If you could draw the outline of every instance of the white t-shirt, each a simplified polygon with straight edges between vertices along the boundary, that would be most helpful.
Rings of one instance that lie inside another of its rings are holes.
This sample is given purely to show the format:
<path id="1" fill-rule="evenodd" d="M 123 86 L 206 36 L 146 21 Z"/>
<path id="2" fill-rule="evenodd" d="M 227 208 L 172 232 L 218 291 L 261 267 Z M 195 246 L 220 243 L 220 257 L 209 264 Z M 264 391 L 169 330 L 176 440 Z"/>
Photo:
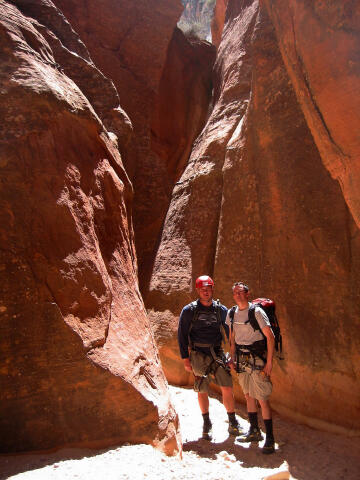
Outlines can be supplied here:
<path id="1" fill-rule="evenodd" d="M 233 325 L 235 337 L 235 342 L 240 345 L 249 345 L 264 338 L 262 334 L 259 330 L 254 330 L 250 323 L 245 323 L 248 319 L 248 312 L 249 308 L 240 311 L 237 305 L 234 315 L 234 320 Z M 257 306 L 255 309 L 255 316 L 258 323 L 261 330 L 266 326 L 270 327 L 270 323 L 268 318 L 264 310 Z M 228 310 L 226 319 L 226 323 L 230 328 L 231 323 Z M 249 306 L 251 305 L 249 302 Z"/>

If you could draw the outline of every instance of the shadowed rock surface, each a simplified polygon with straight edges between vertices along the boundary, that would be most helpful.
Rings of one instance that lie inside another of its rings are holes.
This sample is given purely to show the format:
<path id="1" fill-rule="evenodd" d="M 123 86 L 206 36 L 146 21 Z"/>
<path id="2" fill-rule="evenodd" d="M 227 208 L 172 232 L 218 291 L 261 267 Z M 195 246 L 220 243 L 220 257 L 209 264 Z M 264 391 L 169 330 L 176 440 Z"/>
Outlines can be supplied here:
<path id="1" fill-rule="evenodd" d="M 228 0 L 217 0 L 215 5 L 214 12 L 211 24 L 212 43 L 217 47 L 219 46 L 224 25 L 225 19 L 226 11 Z"/>
<path id="2" fill-rule="evenodd" d="M 184 35 L 177 29 L 173 32 L 182 10 L 181 2 L 176 0 L 128 2 L 121 0 L 105 0 L 100 11 L 96 2 L 74 2 L 70 0 L 56 0 L 56 4 L 61 8 L 88 48 L 95 63 L 114 83 L 120 96 L 121 105 L 129 115 L 134 129 L 134 137 L 122 151 L 126 170 L 134 185 L 134 198 L 133 213 L 136 248 L 139 266 L 139 285 L 144 294 L 147 290 L 156 250 L 165 216 L 169 205 L 174 184 L 184 170 L 193 141 L 202 129 L 207 116 L 211 93 L 211 73 L 215 52 L 213 47 L 205 42 L 185 39 Z"/>
<path id="3" fill-rule="evenodd" d="M 115 88 L 93 64 L 84 46 L 52 2 L 39 0 L 12 2 L 0 1 L 1 85 L 0 115 L 2 119 L 0 152 L 1 184 L 0 263 L 1 267 L 1 326 L 0 345 L 1 383 L 0 450 L 5 451 L 43 449 L 72 444 L 92 446 L 128 442 L 153 443 L 169 453 L 177 449 L 177 417 L 171 405 L 166 382 L 137 284 L 137 269 L 131 220 L 132 187 L 123 166 L 114 135 L 105 129 L 105 125 L 125 141 L 131 133 L 131 125 L 125 113 L 120 109 Z"/>
<path id="4" fill-rule="evenodd" d="M 161 159 L 167 170 L 167 180 L 171 188 L 180 177 L 186 167 L 193 143 L 196 138 L 201 131 L 207 119 L 212 92 L 212 71 L 216 53 L 215 48 L 207 42 L 191 38 L 187 38 L 180 29 L 176 28 L 169 46 L 166 62 L 160 83 L 159 92 L 151 124 L 152 141 L 151 145 L 152 149 Z"/>
<path id="5" fill-rule="evenodd" d="M 160 83 L 159 92 L 152 119 L 151 130 L 152 135 L 151 148 L 158 159 L 162 169 L 157 172 L 162 174 L 162 182 L 165 187 L 168 195 L 161 204 L 157 199 L 158 206 L 152 206 L 159 212 L 152 222 L 147 225 L 147 234 L 150 240 L 158 246 L 159 238 L 174 186 L 186 167 L 194 141 L 203 128 L 209 113 L 209 106 L 212 94 L 212 70 L 216 53 L 215 48 L 209 43 L 193 38 L 186 38 L 180 29 L 176 28 L 169 46 L 167 58 Z M 141 273 L 143 287 L 147 286 L 152 272 L 155 253 L 144 257 L 139 269 Z"/>
<path id="6" fill-rule="evenodd" d="M 325 167 L 297 98 L 279 49 L 276 34 L 263 2 L 229 0 L 227 8 L 227 15 L 215 67 L 214 107 L 207 124 L 195 143 L 188 166 L 174 190 L 156 259 L 149 294 L 151 315 L 159 340 L 161 356 L 167 377 L 174 383 L 185 384 L 190 380 L 181 365 L 176 346 L 177 319 L 182 306 L 195 296 L 193 281 L 200 274 L 215 275 L 216 294 L 228 305 L 232 305 L 231 284 L 240 278 L 250 283 L 253 297 L 268 296 L 276 300 L 285 343 L 285 360 L 276 363 L 273 376 L 275 386 L 272 403 L 278 410 L 316 426 L 359 433 L 359 337 L 353 334 L 359 327 L 359 286 L 360 237 L 337 181 L 333 180 Z"/>
<path id="7" fill-rule="evenodd" d="M 173 184 L 169 179 L 167 166 L 151 147 L 151 123 L 156 108 L 160 81 L 166 60 L 168 47 L 175 27 L 183 8 L 180 0 L 158 0 L 130 2 L 126 0 L 108 0 L 102 1 L 100 10 L 97 2 L 65 0 L 55 0 L 86 45 L 94 62 L 106 76 L 112 79 L 119 93 L 121 104 L 130 117 L 134 130 L 134 139 L 129 144 L 126 149 L 122 150 L 126 170 L 133 183 L 135 194 L 134 198 L 133 213 L 136 246 L 140 275 L 140 286 L 148 284 L 152 261 L 159 234 L 170 200 Z"/>

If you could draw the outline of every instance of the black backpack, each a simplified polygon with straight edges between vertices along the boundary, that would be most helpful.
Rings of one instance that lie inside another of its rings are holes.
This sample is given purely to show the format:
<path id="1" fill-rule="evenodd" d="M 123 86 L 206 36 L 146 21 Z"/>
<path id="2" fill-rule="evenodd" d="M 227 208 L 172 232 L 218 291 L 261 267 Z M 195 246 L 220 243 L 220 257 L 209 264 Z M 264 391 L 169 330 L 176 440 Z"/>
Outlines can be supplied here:
<path id="1" fill-rule="evenodd" d="M 194 324 L 197 320 L 200 310 L 199 311 L 197 300 L 194 300 L 196 301 L 191 302 L 190 306 L 192 313 L 193 311 L 193 316 L 190 323 L 188 332 L 188 336 L 189 346 L 191 347 L 192 343 L 190 337 L 190 333 Z M 215 302 L 215 309 L 218 322 L 222 338 L 222 341 L 225 342 L 224 328 L 223 328 L 221 320 L 220 312 L 220 308 L 221 304 L 219 299 L 218 298 Z"/>
<path id="2" fill-rule="evenodd" d="M 255 307 L 258 306 L 262 308 L 265 312 L 269 319 L 272 331 L 274 335 L 275 341 L 275 349 L 278 353 L 279 359 L 282 359 L 282 337 L 279 324 L 277 318 L 275 310 L 275 303 L 273 300 L 266 298 L 257 298 L 251 302 L 252 304 L 249 308 L 248 319 L 246 323 L 250 323 L 250 324 L 254 330 L 259 330 L 263 336 L 265 340 L 267 339 L 260 328 L 255 315 Z M 234 305 L 229 311 L 229 315 L 231 323 L 231 331 L 233 328 L 234 316 L 236 308 Z"/>

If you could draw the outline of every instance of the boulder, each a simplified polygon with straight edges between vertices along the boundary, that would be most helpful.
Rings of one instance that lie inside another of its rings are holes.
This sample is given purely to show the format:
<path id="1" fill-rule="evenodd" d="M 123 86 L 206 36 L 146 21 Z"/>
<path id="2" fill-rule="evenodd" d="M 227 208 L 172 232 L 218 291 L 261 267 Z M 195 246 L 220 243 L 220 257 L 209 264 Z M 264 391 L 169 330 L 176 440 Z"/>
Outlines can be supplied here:
<path id="1" fill-rule="evenodd" d="M 1 306 L 0 369 L 1 381 L 0 450 L 10 452 L 44 449 L 69 445 L 97 446 L 129 442 L 151 443 L 171 454 L 179 448 L 178 419 L 170 402 L 167 385 L 137 283 L 137 267 L 131 220 L 132 186 L 124 169 L 117 145 L 117 137 L 126 141 L 131 131 L 131 125 L 125 113 L 120 110 L 115 86 L 93 65 L 86 49 L 59 11 L 47 0 L 20 0 L 14 3 L 0 1 L 0 43 L 1 122 L 0 167 L 2 171 L 0 189 L 1 214 L 0 235 Z"/>

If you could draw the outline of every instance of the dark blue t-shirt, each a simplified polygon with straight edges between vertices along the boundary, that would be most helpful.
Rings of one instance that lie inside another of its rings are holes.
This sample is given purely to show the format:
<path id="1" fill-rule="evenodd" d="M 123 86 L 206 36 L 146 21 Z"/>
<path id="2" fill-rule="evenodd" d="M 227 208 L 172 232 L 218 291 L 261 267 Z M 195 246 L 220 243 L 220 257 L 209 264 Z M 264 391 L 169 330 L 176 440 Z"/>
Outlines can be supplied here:
<path id="1" fill-rule="evenodd" d="M 197 300 L 197 307 L 199 311 L 196 321 L 193 324 L 190 334 L 191 343 L 203 343 L 215 345 L 221 345 L 222 337 L 220 326 L 216 311 L 216 305 L 214 301 L 211 306 L 203 306 L 199 300 Z M 180 315 L 178 331 L 178 341 L 180 350 L 181 358 L 188 358 L 189 354 L 188 349 L 189 345 L 188 336 L 189 328 L 194 315 L 194 311 L 192 308 L 192 304 L 188 304 L 183 309 Z M 225 323 L 227 312 L 227 308 L 220 304 L 220 314 L 221 322 L 228 337 L 229 328 Z M 197 350 L 200 350 L 210 354 L 209 348 L 196 347 Z"/>

